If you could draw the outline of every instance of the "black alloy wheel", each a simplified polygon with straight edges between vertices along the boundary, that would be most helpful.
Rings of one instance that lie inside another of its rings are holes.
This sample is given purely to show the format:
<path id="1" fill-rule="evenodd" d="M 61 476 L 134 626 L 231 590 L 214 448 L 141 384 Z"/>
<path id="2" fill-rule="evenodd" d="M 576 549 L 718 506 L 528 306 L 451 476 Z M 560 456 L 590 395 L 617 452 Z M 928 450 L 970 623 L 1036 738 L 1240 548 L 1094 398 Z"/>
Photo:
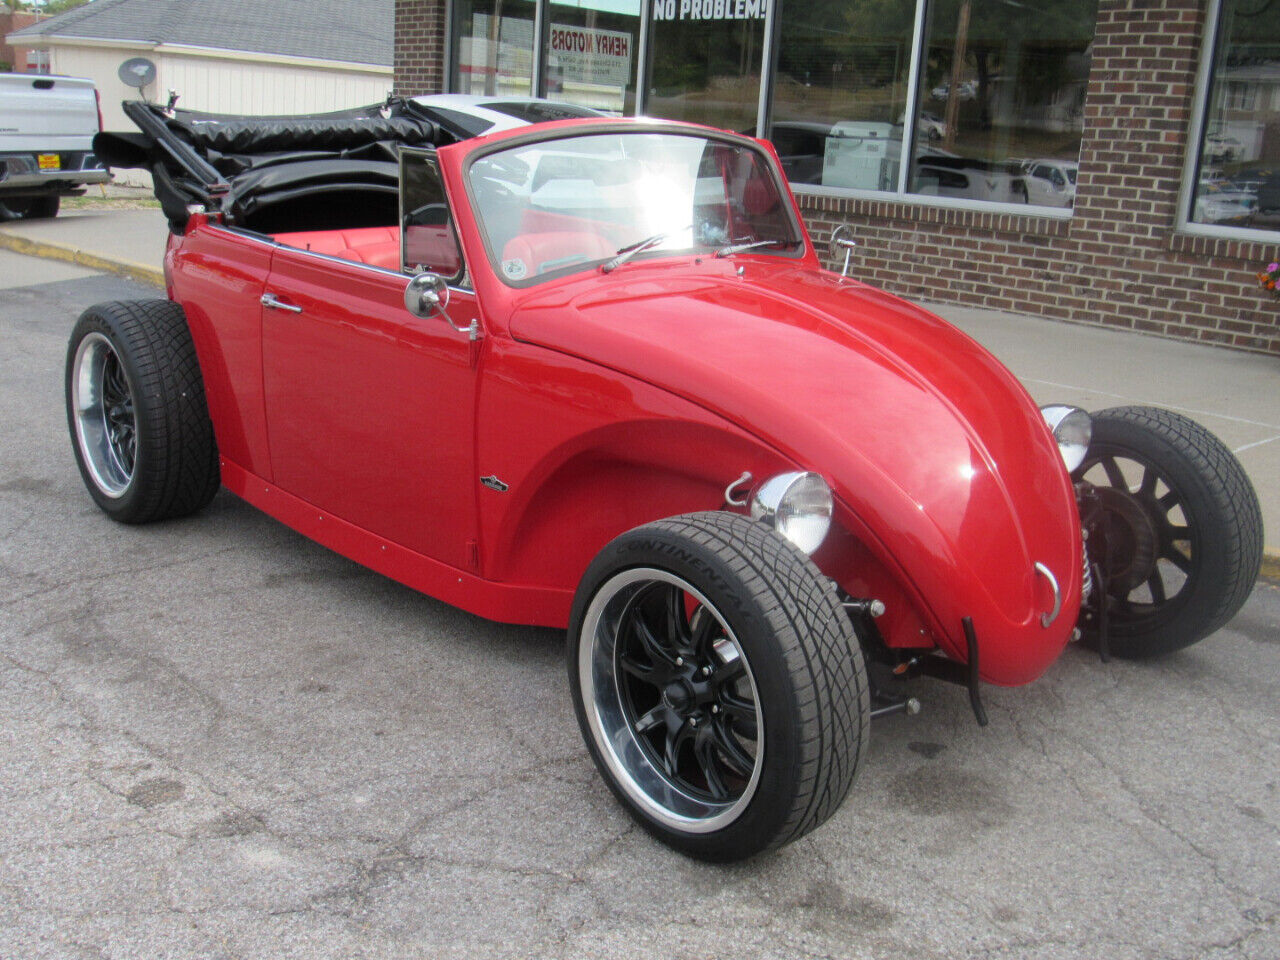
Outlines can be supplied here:
<path id="1" fill-rule="evenodd" d="M 759 778 L 761 719 L 754 680 L 741 648 L 717 610 L 689 583 L 660 569 L 635 568 L 610 579 L 598 596 L 605 616 L 617 615 L 611 675 L 614 689 L 603 693 L 616 697 L 619 708 L 611 735 L 624 727 L 633 734 L 642 756 L 622 760 L 622 774 L 645 790 L 664 787 L 644 779 L 656 771 L 688 801 L 680 815 L 698 818 L 702 829 L 733 818 L 739 806 L 749 799 Z"/>
<path id="2" fill-rule="evenodd" d="M 764 523 L 725 511 L 681 515 L 639 527 L 610 542 L 591 564 L 578 589 L 569 628 L 568 667 L 575 708 L 587 746 L 606 783 L 635 819 L 658 839 L 691 856 L 714 861 L 738 860 L 792 841 L 826 821 L 842 803 L 864 754 L 869 726 L 869 690 L 859 642 L 831 584 L 803 554 Z"/>

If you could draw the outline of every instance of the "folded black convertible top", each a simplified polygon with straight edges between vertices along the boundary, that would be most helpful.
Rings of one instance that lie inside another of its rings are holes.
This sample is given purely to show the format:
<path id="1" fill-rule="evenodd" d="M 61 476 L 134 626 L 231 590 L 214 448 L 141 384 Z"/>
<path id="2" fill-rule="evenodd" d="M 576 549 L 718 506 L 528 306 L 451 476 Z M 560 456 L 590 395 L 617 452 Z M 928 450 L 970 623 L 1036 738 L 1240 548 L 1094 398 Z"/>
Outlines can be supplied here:
<path id="1" fill-rule="evenodd" d="M 139 126 L 140 134 L 100 133 L 94 140 L 94 152 L 110 166 L 150 169 L 156 194 L 175 232 L 186 227 L 188 206 L 196 203 L 221 216 L 225 223 L 266 233 L 394 223 L 397 186 L 397 153 L 400 145 L 437 146 L 454 140 L 406 100 L 391 97 L 384 103 L 330 113 L 290 116 L 240 116 L 171 109 L 139 101 L 124 102 L 125 114 Z"/>

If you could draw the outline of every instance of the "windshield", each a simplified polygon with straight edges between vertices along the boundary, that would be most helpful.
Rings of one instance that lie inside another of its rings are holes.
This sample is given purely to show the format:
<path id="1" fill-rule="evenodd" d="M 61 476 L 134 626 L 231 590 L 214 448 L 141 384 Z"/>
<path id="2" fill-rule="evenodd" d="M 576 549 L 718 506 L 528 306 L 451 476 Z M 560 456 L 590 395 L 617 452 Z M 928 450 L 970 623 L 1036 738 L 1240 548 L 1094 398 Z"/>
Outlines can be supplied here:
<path id="1" fill-rule="evenodd" d="M 469 178 L 474 204 L 495 269 L 511 285 L 521 286 L 614 261 L 614 267 L 633 256 L 642 257 L 658 252 L 725 250 L 738 244 L 761 243 L 752 253 L 796 254 L 803 245 L 765 154 L 749 146 L 686 134 L 628 132 L 584 135 L 537 142 L 485 155 L 470 164 Z"/>

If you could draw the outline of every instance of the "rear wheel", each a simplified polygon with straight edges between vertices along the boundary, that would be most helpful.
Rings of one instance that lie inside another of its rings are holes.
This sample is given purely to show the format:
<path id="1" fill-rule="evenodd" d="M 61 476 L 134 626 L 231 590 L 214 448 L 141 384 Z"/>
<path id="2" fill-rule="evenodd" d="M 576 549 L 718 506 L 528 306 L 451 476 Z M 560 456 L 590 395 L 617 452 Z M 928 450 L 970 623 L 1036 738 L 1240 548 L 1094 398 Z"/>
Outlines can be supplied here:
<path id="1" fill-rule="evenodd" d="M 826 820 L 841 805 L 864 754 L 869 724 L 869 692 L 859 644 L 830 584 L 801 553 L 763 524 L 729 512 L 684 515 L 637 528 L 611 542 L 592 564 L 578 589 L 569 635 L 568 665 L 575 706 L 584 738 L 607 784 L 639 822 L 662 841 L 690 855 L 709 860 L 738 860 L 797 839 Z"/>
<path id="2" fill-rule="evenodd" d="M 1091 559 L 1100 564 L 1106 578 L 1105 597 L 1109 649 L 1120 657 L 1141 658 L 1167 654 L 1192 644 L 1223 626 L 1244 604 L 1259 573 L 1262 548 L 1262 519 L 1257 497 L 1239 462 L 1217 438 L 1191 419 L 1171 411 L 1144 407 L 1120 407 L 1093 413 L 1093 436 L 1087 457 L 1072 477 L 1091 482 L 1095 497 L 1083 500 L 1083 518 L 1092 532 L 1087 545 Z M 1085 642 L 1098 643 L 1098 611 L 1096 606 L 1084 619 Z"/>
<path id="3" fill-rule="evenodd" d="M 197 358 L 182 309 L 168 300 L 102 303 L 87 309 L 75 325 L 68 348 L 65 388 L 69 428 L 76 460 L 89 493 L 104 512 L 120 522 L 139 523 L 187 515 L 207 505 L 219 487 L 218 457 Z"/>

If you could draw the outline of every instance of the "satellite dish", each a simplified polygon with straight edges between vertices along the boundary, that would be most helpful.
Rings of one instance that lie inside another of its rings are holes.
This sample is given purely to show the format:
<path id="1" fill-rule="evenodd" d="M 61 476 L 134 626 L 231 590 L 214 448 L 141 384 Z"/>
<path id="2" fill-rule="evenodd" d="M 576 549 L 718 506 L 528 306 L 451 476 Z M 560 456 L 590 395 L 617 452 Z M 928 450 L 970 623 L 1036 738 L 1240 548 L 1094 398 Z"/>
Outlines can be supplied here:
<path id="1" fill-rule="evenodd" d="M 156 78 L 157 72 L 155 64 L 149 59 L 142 57 L 136 57 L 124 61 L 118 69 L 118 77 L 126 85 L 140 90 L 153 82 Z"/>

